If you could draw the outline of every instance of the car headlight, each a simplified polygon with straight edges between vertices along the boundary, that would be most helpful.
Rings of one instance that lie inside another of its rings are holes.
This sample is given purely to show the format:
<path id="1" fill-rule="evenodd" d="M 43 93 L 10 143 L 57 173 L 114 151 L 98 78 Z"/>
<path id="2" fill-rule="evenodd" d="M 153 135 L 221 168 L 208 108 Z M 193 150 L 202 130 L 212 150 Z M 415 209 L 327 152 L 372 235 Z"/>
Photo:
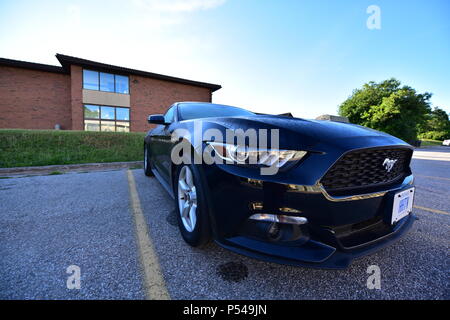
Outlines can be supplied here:
<path id="1" fill-rule="evenodd" d="M 303 158 L 307 153 L 306 151 L 286 150 L 264 149 L 258 149 L 242 146 L 217 142 L 207 142 L 207 145 L 211 146 L 217 155 L 228 163 L 237 164 L 241 165 L 246 164 L 271 167 L 273 165 L 280 168 L 289 163 L 297 161 Z"/>

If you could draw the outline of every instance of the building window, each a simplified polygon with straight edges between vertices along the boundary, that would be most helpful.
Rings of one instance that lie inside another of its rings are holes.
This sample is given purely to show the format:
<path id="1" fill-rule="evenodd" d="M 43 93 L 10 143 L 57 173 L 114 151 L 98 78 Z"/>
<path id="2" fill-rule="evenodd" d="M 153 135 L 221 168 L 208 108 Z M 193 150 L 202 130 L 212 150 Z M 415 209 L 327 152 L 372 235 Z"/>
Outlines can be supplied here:
<path id="1" fill-rule="evenodd" d="M 123 107 L 100 106 L 96 105 L 84 105 L 84 127 L 86 131 L 99 131 L 122 132 L 130 132 L 129 108 Z"/>
<path id="2" fill-rule="evenodd" d="M 83 88 L 85 89 L 101 91 L 108 92 L 114 92 L 124 94 L 129 94 L 129 80 L 128 76 L 125 76 L 108 73 L 100 72 L 89 70 L 83 69 Z"/>
<path id="3" fill-rule="evenodd" d="M 83 70 L 83 88 L 86 89 L 95 90 L 99 90 L 99 79 L 98 72 L 87 70 Z"/>
<path id="4" fill-rule="evenodd" d="M 129 79 L 127 76 L 115 75 L 115 91 L 116 93 L 129 94 Z"/>
<path id="5" fill-rule="evenodd" d="M 115 91 L 114 84 L 114 75 L 112 74 L 100 72 L 99 77 L 100 75 L 100 91 L 113 92 Z"/>
<path id="6" fill-rule="evenodd" d="M 127 108 L 116 108 L 116 120 L 130 121 L 129 120 L 129 109 Z"/>
<path id="7" fill-rule="evenodd" d="M 115 120 L 115 109 L 114 107 L 102 106 L 101 109 L 101 119 L 106 120 Z"/>

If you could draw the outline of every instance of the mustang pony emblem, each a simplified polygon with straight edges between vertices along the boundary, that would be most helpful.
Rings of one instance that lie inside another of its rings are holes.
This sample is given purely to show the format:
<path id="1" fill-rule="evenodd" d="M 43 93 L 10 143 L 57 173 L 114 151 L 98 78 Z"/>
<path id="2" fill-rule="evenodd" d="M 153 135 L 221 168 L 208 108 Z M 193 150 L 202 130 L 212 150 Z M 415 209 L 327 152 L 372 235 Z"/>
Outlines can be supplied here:
<path id="1" fill-rule="evenodd" d="M 387 171 L 388 172 L 390 172 L 397 161 L 397 159 L 392 159 L 386 158 L 383 163 L 383 165 Z"/>

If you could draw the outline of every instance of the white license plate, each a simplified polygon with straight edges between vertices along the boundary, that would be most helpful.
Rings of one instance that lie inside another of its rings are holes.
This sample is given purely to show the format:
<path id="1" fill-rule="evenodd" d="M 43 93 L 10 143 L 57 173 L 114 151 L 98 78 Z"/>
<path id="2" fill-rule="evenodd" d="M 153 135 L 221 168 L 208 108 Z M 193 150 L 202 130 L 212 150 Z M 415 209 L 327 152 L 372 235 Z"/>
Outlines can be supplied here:
<path id="1" fill-rule="evenodd" d="M 411 188 L 404 191 L 395 194 L 394 198 L 393 209 L 392 213 L 391 224 L 393 224 L 397 222 L 412 212 L 413 203 L 415 188 Z"/>

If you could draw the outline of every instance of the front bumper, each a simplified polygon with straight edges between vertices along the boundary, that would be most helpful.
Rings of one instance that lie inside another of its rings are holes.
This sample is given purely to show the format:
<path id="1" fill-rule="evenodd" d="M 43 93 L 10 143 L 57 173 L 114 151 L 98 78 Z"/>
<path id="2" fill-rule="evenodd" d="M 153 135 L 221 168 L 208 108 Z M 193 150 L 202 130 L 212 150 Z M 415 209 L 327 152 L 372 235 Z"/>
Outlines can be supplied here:
<path id="1" fill-rule="evenodd" d="M 415 215 L 410 215 L 401 220 L 394 230 L 390 233 L 372 242 L 358 248 L 350 250 L 346 250 L 341 247 L 335 247 L 316 240 L 311 239 L 299 247 L 295 247 L 261 241 L 242 236 L 219 240 L 215 240 L 217 244 L 231 251 L 264 261 L 296 266 L 325 269 L 346 269 L 354 259 L 371 254 L 387 246 L 400 239 L 412 226 L 415 219 Z"/>
<path id="2" fill-rule="evenodd" d="M 290 265 L 320 268 L 338 269 L 347 268 L 353 259 L 372 253 L 396 241 L 410 229 L 416 217 L 411 214 L 394 225 L 390 225 L 394 193 L 411 188 L 414 180 L 412 174 L 390 189 L 368 194 L 342 198 L 332 197 L 319 188 L 258 180 L 235 175 L 217 166 L 208 166 L 205 177 L 208 187 L 208 198 L 211 214 L 213 233 L 218 244 L 232 251 L 262 260 Z M 300 226 L 282 225 L 280 229 L 285 234 L 275 239 L 270 237 L 267 232 L 270 223 L 251 220 L 247 218 L 256 213 L 280 214 L 307 217 L 308 223 Z"/>

